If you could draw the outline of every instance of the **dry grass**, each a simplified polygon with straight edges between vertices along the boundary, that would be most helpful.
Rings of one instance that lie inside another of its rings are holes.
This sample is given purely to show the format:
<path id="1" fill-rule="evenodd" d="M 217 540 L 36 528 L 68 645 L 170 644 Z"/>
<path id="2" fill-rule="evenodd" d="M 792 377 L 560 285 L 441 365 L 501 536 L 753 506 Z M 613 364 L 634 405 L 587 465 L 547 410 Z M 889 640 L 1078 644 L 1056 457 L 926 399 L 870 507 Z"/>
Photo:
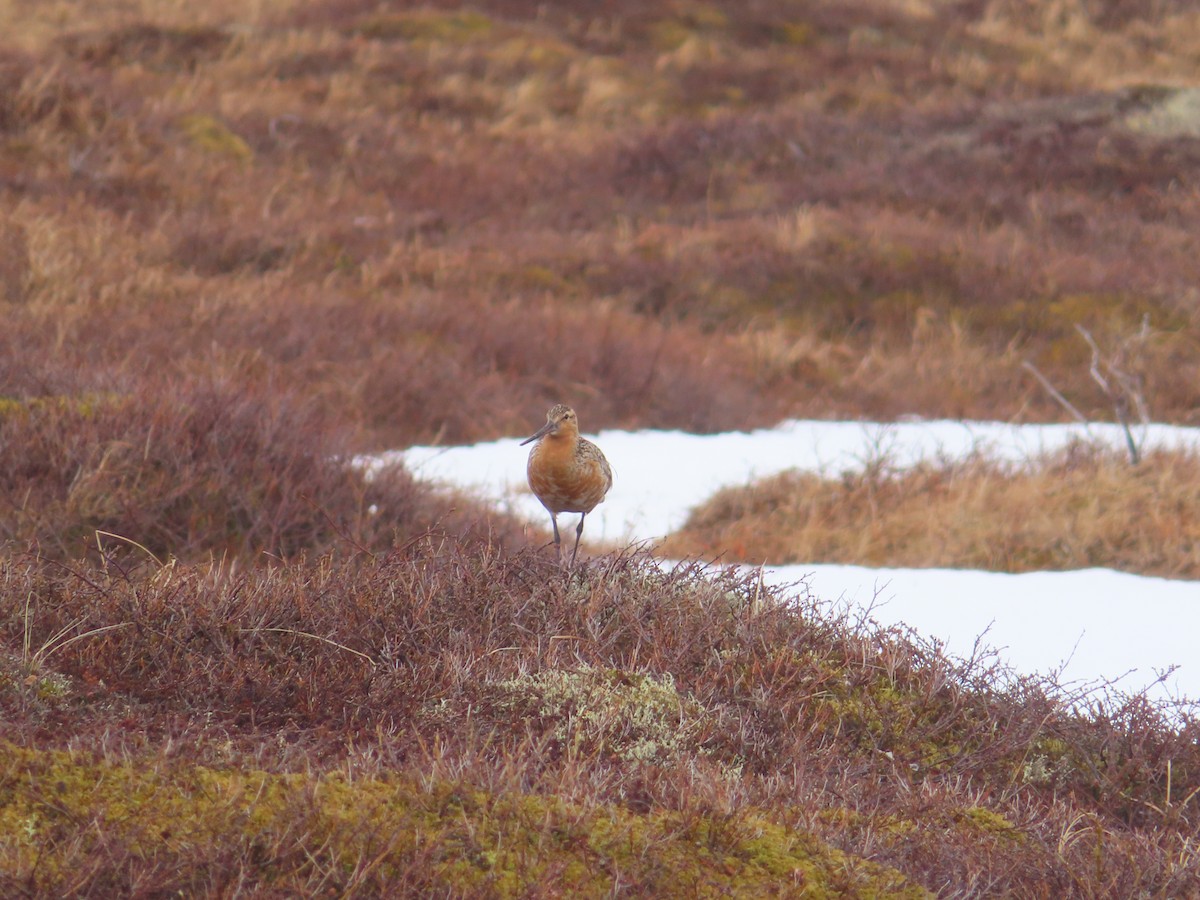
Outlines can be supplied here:
<path id="1" fill-rule="evenodd" d="M 742 581 L 686 567 L 665 575 L 642 557 L 604 556 L 567 579 L 508 521 L 396 473 L 370 485 L 340 462 L 361 450 L 522 434 L 552 401 L 579 405 L 591 429 L 619 426 L 715 430 L 772 424 L 785 414 L 1049 419 L 1063 413 L 1021 365 L 1030 359 L 1090 417 L 1111 417 L 1074 326 L 1113 349 L 1150 326 L 1124 361 L 1159 419 L 1193 422 L 1200 404 L 1195 118 L 1190 85 L 1200 22 L 1185 4 L 793 0 L 781 3 L 478 3 L 267 0 L 255 3 L 0 3 L 0 801 L 0 892 L 13 895 L 298 893 L 539 895 L 571 885 L 584 895 L 792 887 L 864 896 L 922 886 L 941 896 L 1186 896 L 1197 892 L 1195 720 L 1134 698 L 1082 698 L 975 663 L 953 665 L 910 637 L 825 618 Z M 1192 461 L 1150 460 L 1136 478 L 1087 455 L 1060 463 L 1058 486 L 1092 490 L 1075 520 L 1109 527 L 1065 548 L 1145 570 L 1191 564 L 1162 554 L 1166 529 L 1191 527 L 1185 501 L 1160 479 L 1192 480 Z M 925 504 L 969 487 L 1040 498 L 1034 486 L 974 462 L 956 470 L 807 490 L 868 498 L 920 484 Z M 1111 485 L 1112 505 L 1089 515 L 1097 484 Z M 1118 506 L 1148 510 L 1120 533 Z"/>
<path id="2" fill-rule="evenodd" d="M 663 553 L 713 555 L 739 560 L 787 562 L 838 562 L 880 566 L 961 567 L 1013 572 L 1105 566 L 1167 577 L 1200 579 L 1200 459 L 1190 453 L 1154 451 L 1133 467 L 1126 455 L 1079 444 L 1049 458 L 1032 460 L 1017 468 L 977 456 L 958 462 L 931 462 L 900 470 L 884 458 L 836 479 L 790 471 L 749 486 L 724 490 L 693 512 L 684 526 L 665 543 Z"/>
<path id="3" fill-rule="evenodd" d="M 1195 18 L 1171 6 L 1135 15 L 1121 5 L 1064 4 L 1052 22 L 1022 3 L 613 6 L 603 17 L 523 3 L 484 4 L 468 12 L 403 4 L 264 2 L 248 19 L 231 3 L 198 10 L 148 2 L 119 11 L 66 2 L 7 8 L 5 33 L 22 37 L 0 47 L 0 301 L 23 368 L 54 354 L 100 377 L 217 370 L 275 380 L 356 427 L 360 448 L 510 434 L 552 400 L 590 401 L 594 426 L 649 425 L 706 430 L 766 425 L 783 415 L 968 415 L 979 418 L 1054 418 L 1062 413 L 1020 365 L 1030 358 L 1090 416 L 1112 416 L 1089 379 L 1075 324 L 1113 344 L 1148 320 L 1155 336 L 1137 361 L 1156 417 L 1190 422 L 1200 401 L 1193 287 L 1197 280 L 1189 101 L 1169 88 L 1189 71 Z M 1089 67 L 1097 35 L 1141 61 L 1136 89 Z"/>
<path id="4" fill-rule="evenodd" d="M 0 631 L 11 648 L 0 683 L 5 721 L 0 812 L 7 883 L 37 896 L 106 889 L 225 891 L 217 872 L 235 873 L 245 887 L 308 890 L 318 884 L 371 893 L 393 884 L 518 893 L 538 889 L 557 867 L 596 872 L 585 891 L 744 881 L 748 889 L 798 877 L 813 890 L 890 894 L 906 882 L 945 895 L 1188 895 L 1200 882 L 1194 803 L 1200 764 L 1191 714 L 1173 720 L 1141 698 L 1072 696 L 1051 683 L 1011 677 L 986 659 L 956 664 L 909 636 L 831 617 L 806 599 L 786 603 L 755 580 L 684 566 L 665 573 L 646 557 L 615 555 L 595 560 L 569 577 L 541 556 L 440 539 L 413 543 L 396 553 L 235 572 L 224 566 L 179 564 L 130 576 L 112 561 L 64 567 L 22 558 L 0 564 Z"/>
<path id="5" fill-rule="evenodd" d="M 473 500 L 438 493 L 396 467 L 369 481 L 349 465 L 345 439 L 324 419 L 286 393 L 258 393 L 225 381 L 149 382 L 126 390 L 45 396 L 0 403 L 0 500 L 4 507 L 0 538 L 9 548 L 31 545 L 49 558 L 73 558 L 110 544 L 132 546 L 160 560 L 223 557 L 253 560 L 258 554 L 287 558 L 339 546 L 349 553 L 379 551 L 432 529 L 513 545 L 525 543 L 520 526 Z"/>

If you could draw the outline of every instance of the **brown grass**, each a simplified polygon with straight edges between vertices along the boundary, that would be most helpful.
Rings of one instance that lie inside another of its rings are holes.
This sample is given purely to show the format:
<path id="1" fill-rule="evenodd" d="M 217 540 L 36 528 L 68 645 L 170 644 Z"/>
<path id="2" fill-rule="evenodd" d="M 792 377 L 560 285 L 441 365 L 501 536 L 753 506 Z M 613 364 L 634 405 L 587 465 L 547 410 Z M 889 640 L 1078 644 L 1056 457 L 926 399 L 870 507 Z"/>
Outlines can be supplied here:
<path id="1" fill-rule="evenodd" d="M 349 465 L 345 442 L 328 422 L 286 394 L 260 394 L 221 380 L 165 384 L 140 383 L 135 390 L 37 397 L 0 406 L 0 494 L 5 510 L 0 538 L 12 546 L 31 544 L 43 555 L 71 559 L 106 543 L 130 546 L 162 559 L 227 556 L 252 559 L 259 553 L 286 558 L 340 546 L 348 552 L 382 550 L 430 529 L 476 534 L 494 541 L 524 543 L 519 526 L 474 501 L 439 494 L 399 469 L 386 470 L 369 482 Z"/>
<path id="2" fill-rule="evenodd" d="M 1155 335 L 1138 360 L 1155 417 L 1190 422 L 1198 405 L 1191 180 L 1196 161 L 1185 103 L 1170 88 L 1189 68 L 1197 22 L 1182 9 L 1065 4 L 1052 22 L 1025 4 L 614 7 L 599 19 L 522 3 L 485 4 L 465 13 L 436 6 L 267 3 L 247 22 L 231 3 L 191 11 L 147 2 L 123 14 L 65 2 L 8 10 L 0 56 L 0 235 L 0 298 L 24 367 L 53 354 L 101 375 L 255 370 L 352 424 L 361 447 L 514 435 L 538 409 L 561 398 L 591 409 L 593 426 L 650 425 L 706 430 L 766 425 L 783 415 L 967 415 L 978 418 L 1058 418 L 1062 412 L 1020 365 L 1030 358 L 1089 415 L 1109 419 L 1113 411 L 1091 384 L 1073 326 L 1083 324 L 1108 344 L 1126 338 L 1147 318 Z M 1125 52 L 1140 87 L 1088 66 L 1096 36 Z M 1162 37 L 1155 55 L 1143 51 L 1147 28 Z"/>
<path id="3" fill-rule="evenodd" d="M 754 580 L 683 566 L 665 573 L 646 557 L 616 555 L 595 560 L 568 578 L 545 557 L 438 539 L 383 556 L 235 571 L 221 565 L 176 565 L 130 577 L 113 563 L 65 567 L 19 558 L 0 565 L 0 630 L 12 653 L 0 691 L 7 740 L 39 751 L 18 755 L 7 745 L 1 817 L 27 836 L 1 845 L 6 870 L 36 896 L 112 883 L 171 889 L 221 865 L 241 871 L 247 885 L 308 884 L 320 874 L 345 888 L 359 872 L 353 847 L 391 817 L 396 841 L 376 846 L 382 869 L 366 883 L 382 886 L 389 871 L 451 884 L 500 864 L 501 842 L 524 840 L 567 811 L 545 805 L 564 802 L 599 835 L 624 828 L 635 855 L 657 860 L 686 882 L 696 870 L 653 822 L 673 821 L 715 852 L 740 845 L 749 827 L 771 841 L 805 842 L 810 863 L 838 847 L 851 860 L 808 875 L 815 885 L 869 892 L 867 857 L 944 896 L 995 893 L 1022 895 L 1186 894 L 1198 884 L 1193 798 L 1198 768 L 1193 718 L 1174 721 L 1141 698 L 1070 695 L 1048 682 L 1011 677 L 984 658 L 956 665 L 901 631 L 881 632 L 819 612 L 811 601 L 785 602 Z M 209 840 L 184 839 L 214 825 L 217 813 L 194 787 L 198 780 L 232 801 L 263 773 L 300 772 L 314 787 L 340 771 L 347 786 L 326 785 L 305 800 L 294 778 L 256 788 L 267 829 L 228 823 Z M 627 865 L 618 847 L 582 843 L 610 888 Z M 528 847 L 521 885 L 581 838 Z M 333 852 L 317 870 L 303 862 L 301 828 L 325 835 Z M 113 780 L 144 800 L 131 805 L 95 787 Z M 401 792 L 386 814 L 376 806 L 381 780 Z M 176 834 L 151 855 L 139 835 L 163 830 Z M 455 875 L 435 862 L 465 853 L 474 866 Z M 462 796 L 449 831 L 437 797 Z M 753 866 L 782 850 L 729 850 Z M 474 851 L 461 847 L 463 818 L 476 836 Z"/>
<path id="4" fill-rule="evenodd" d="M 1110 566 L 1134 572 L 1180 578 L 1200 579 L 1200 459 L 1192 453 L 1153 451 L 1134 467 L 1126 455 L 1078 443 L 1057 455 L 1013 467 L 978 455 L 959 462 L 929 462 L 901 470 L 882 459 L 836 480 L 802 472 L 784 473 L 749 486 L 724 490 L 693 512 L 686 523 L 662 548 L 666 554 L 719 554 L 723 558 L 773 562 L 838 562 L 881 566 L 962 567 L 1014 572 Z"/>
<path id="5" fill-rule="evenodd" d="M 343 462 L 361 450 L 524 434 L 552 401 L 576 404 L 587 425 L 719 430 L 772 424 L 785 415 L 1055 419 L 1064 413 L 1021 365 L 1029 359 L 1089 417 L 1111 417 L 1075 325 L 1125 354 L 1156 419 L 1195 422 L 1198 394 L 1195 116 L 1189 104 L 1200 22 L 1185 4 L 981 2 L 577 3 L 490 0 L 472 5 L 351 0 L 104 4 L 54 0 L 0 6 L 0 894 L 516 894 L 755 890 L 794 886 L 868 896 L 920 885 L 942 896 L 1187 896 L 1197 892 L 1195 719 L 1133 697 L 1083 698 L 979 663 L 952 664 L 910 637 L 829 619 L 732 578 L 613 554 L 567 578 L 509 521 L 394 472 L 369 484 Z M 1152 459 L 1135 476 L 1086 453 L 1054 470 L 1076 527 L 1026 541 L 1111 565 L 1190 572 L 1161 536 L 1192 525 L 1171 481 L 1194 482 L 1192 460 Z M 860 516 L 883 491 L 955 499 L 966 486 L 1041 501 L 1033 481 L 972 464 L 810 490 Z M 930 526 L 927 513 L 901 525 L 897 546 Z M 1099 483 L 1113 500 L 1092 513 Z"/>

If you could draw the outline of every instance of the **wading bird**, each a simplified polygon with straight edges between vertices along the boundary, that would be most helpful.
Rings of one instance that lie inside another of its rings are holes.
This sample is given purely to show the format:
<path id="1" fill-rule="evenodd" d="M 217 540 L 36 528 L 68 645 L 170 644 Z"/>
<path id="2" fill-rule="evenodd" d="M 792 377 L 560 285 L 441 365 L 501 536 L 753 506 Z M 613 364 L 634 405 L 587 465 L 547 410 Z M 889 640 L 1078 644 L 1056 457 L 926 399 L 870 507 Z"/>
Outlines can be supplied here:
<path id="1" fill-rule="evenodd" d="M 531 490 L 551 515 L 555 545 L 561 559 L 562 551 L 556 516 L 562 512 L 580 513 L 571 561 L 573 567 L 586 516 L 605 498 L 613 482 L 612 470 L 602 451 L 594 444 L 580 436 L 576 414 L 572 408 L 559 403 L 548 410 L 546 423 L 520 445 L 537 442 L 530 452 L 527 465 L 527 477 Z"/>

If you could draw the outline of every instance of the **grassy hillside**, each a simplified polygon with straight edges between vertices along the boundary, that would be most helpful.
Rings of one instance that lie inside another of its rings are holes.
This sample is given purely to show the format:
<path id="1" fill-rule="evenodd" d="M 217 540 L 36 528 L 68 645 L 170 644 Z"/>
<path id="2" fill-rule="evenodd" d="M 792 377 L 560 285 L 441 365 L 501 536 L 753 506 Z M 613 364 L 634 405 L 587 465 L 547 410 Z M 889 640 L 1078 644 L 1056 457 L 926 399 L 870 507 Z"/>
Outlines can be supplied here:
<path id="1" fill-rule="evenodd" d="M 563 574 L 520 523 L 395 470 L 369 483 L 343 463 L 362 450 L 530 433 L 552 401 L 574 402 L 589 430 L 618 426 L 711 430 L 769 425 L 788 415 L 1058 420 L 1068 414 L 1035 373 L 1091 419 L 1117 412 L 1088 369 L 1096 362 L 1157 420 L 1195 423 L 1200 381 L 1196 301 L 1200 101 L 1192 88 L 1200 18 L 1186 2 L 930 0 L 416 4 L 359 0 L 102 4 L 56 0 L 0 6 L 0 890 L 5 896 L 240 894 L 579 896 L 1186 896 L 1200 892 L 1198 731 L 1194 711 L 1007 674 L 986 657 L 956 664 L 908 634 L 876 631 L 728 575 L 617 551 Z M 1046 484 L 972 462 L 958 471 L 834 486 L 789 479 L 765 487 L 734 538 L 720 510 L 684 539 L 762 559 L 789 530 L 770 510 L 824 510 L 825 549 L 868 522 L 880 545 L 930 558 L 912 511 L 933 496 L 1003 514 L 955 535 L 965 556 L 989 546 L 1016 567 L 1028 548 L 996 541 L 1036 500 Z M 1100 483 L 1111 498 L 1096 532 L 1061 556 L 1189 575 L 1196 561 L 1163 539 L 1195 524 L 1186 500 L 1195 460 L 1147 460 L 1135 474 L 1109 460 L 1081 456 L 1052 471 L 1063 493 L 1044 513 L 1075 518 Z M 1178 493 L 1177 520 L 1141 516 Z"/>
<path id="2" fill-rule="evenodd" d="M 1056 418 L 1064 413 L 1021 364 L 1029 360 L 1090 416 L 1112 417 L 1112 406 L 1088 376 L 1089 349 L 1074 331 L 1081 324 L 1138 379 L 1155 418 L 1191 422 L 1198 404 L 1193 184 L 1200 119 L 1187 89 L 1200 22 L 1186 4 L 1057 3 L 858 2 L 606 4 L 605 9 L 515 2 L 476 5 L 331 2 L 208 3 L 198 8 L 149 1 L 122 7 L 68 2 L 5 6 L 0 54 L 0 283 L 6 323 L 0 395 L 13 397 L 101 390 L 152 374 L 219 374 L 244 382 L 284 384 L 360 428 L 364 447 L 516 434 L 564 392 L 589 409 L 589 426 L 655 425 L 703 430 L 765 424 L 783 414 Z"/>
<path id="3" fill-rule="evenodd" d="M 1074 696 L 1052 684 L 1008 676 L 985 658 L 957 665 L 901 632 L 876 632 L 823 614 L 807 601 L 783 605 L 753 577 L 718 576 L 686 565 L 665 573 L 646 557 L 606 556 L 569 577 L 538 553 L 511 553 L 438 540 L 353 563 L 330 559 L 241 573 L 219 565 L 175 565 L 132 573 L 115 562 L 83 570 L 19 558 L 0 566 L 0 632 L 10 650 L 0 669 L 5 739 L 0 749 L 0 857 L 6 893 L 173 892 L 384 893 L 386 887 L 485 896 L 555 894 L 566 884 L 583 894 L 713 895 L 918 896 L 920 886 L 938 895 L 1183 896 L 1197 887 L 1193 801 L 1200 786 L 1195 721 L 1173 725 L 1143 700 Z"/>

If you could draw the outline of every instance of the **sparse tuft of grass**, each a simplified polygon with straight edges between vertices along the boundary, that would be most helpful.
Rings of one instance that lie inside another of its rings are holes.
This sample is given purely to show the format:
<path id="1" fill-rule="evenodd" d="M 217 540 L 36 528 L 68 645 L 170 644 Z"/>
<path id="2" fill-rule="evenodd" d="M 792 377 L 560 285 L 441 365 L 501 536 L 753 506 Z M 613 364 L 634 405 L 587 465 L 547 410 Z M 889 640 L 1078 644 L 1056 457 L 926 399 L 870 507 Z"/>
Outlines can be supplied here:
<path id="1" fill-rule="evenodd" d="M 728 558 L 787 562 L 846 562 L 879 566 L 960 567 L 1014 572 L 1108 566 L 1141 573 L 1180 578 L 1200 578 L 1200 459 L 1187 452 L 1153 451 L 1136 467 L 1121 453 L 1079 443 L 1051 457 L 1031 460 L 1020 466 L 997 463 L 981 455 L 958 462 L 930 462 L 899 470 L 883 460 L 837 479 L 797 472 L 784 473 L 747 487 L 724 490 L 693 512 L 683 527 L 666 544 L 663 552 L 679 554 L 718 554 Z"/>

